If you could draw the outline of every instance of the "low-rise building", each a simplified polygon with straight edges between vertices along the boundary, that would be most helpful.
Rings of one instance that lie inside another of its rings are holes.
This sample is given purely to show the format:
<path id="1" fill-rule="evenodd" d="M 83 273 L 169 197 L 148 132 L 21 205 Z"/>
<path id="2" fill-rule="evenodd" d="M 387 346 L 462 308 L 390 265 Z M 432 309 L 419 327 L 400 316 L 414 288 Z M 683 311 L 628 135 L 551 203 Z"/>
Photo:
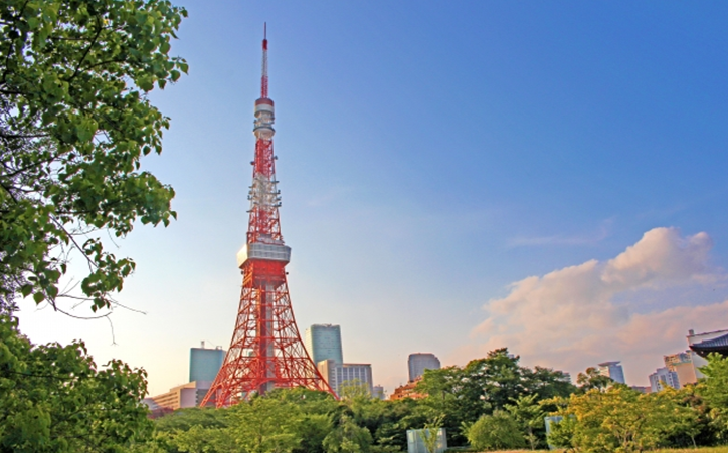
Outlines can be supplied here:
<path id="1" fill-rule="evenodd" d="M 416 399 L 420 399 L 426 397 L 427 395 L 416 392 L 416 385 L 420 382 L 422 378 L 418 378 L 413 381 L 407 383 L 396 388 L 395 387 L 394 393 L 389 396 L 389 400 L 398 400 L 406 398 Z"/>
<path id="2" fill-rule="evenodd" d="M 169 392 L 148 398 L 144 400 L 151 410 L 162 408 L 170 410 L 176 410 L 182 408 L 197 407 L 201 402 L 204 397 L 211 386 L 212 381 L 195 381 L 172 388 Z"/>

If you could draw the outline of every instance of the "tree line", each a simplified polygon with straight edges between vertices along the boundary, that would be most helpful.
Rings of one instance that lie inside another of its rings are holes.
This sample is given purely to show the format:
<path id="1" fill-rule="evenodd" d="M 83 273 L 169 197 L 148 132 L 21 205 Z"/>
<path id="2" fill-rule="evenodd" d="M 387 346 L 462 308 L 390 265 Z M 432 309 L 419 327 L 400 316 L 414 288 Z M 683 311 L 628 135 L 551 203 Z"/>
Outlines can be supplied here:
<path id="1" fill-rule="evenodd" d="M 449 446 L 469 446 L 477 451 L 511 448 L 545 448 L 547 444 L 583 452 L 643 451 L 659 447 L 726 444 L 728 433 L 728 359 L 713 354 L 703 370 L 706 378 L 681 390 L 670 389 L 646 395 L 592 373 L 580 374 L 575 387 L 564 373 L 546 368 L 521 366 L 519 358 L 500 348 L 462 367 L 455 366 L 426 372 L 415 390 L 423 398 L 388 401 L 371 398 L 359 385 L 349 385 L 339 400 L 327 393 L 303 389 L 279 389 L 226 408 L 195 408 L 179 410 L 155 420 L 149 419 L 149 411 L 141 400 L 146 393 L 146 374 L 115 360 L 99 368 L 80 341 L 64 347 L 56 344 L 34 346 L 18 329 L 16 319 L 3 315 L 0 320 L 0 452 L 51 452 L 118 451 L 142 453 L 181 452 L 378 453 L 401 452 L 407 449 L 406 430 L 445 427 Z M 546 416 L 561 416 L 547 438 L 544 421 Z"/>

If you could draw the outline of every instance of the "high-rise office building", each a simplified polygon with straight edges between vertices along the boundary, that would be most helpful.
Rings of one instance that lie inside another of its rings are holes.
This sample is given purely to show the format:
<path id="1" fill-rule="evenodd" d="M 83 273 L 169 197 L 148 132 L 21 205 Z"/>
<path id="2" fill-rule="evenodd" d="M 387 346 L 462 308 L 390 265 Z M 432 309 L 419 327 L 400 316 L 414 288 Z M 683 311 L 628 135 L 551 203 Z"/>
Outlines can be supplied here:
<path id="1" fill-rule="evenodd" d="M 339 365 L 343 364 L 343 357 L 341 337 L 341 330 L 339 325 L 325 324 L 313 324 L 305 331 L 305 346 L 314 363 L 318 364 L 323 361 L 332 360 Z"/>
<path id="2" fill-rule="evenodd" d="M 649 376 L 652 392 L 658 392 L 668 387 L 671 387 L 675 389 L 680 389 L 680 384 L 677 372 L 671 371 L 667 367 L 657 369 L 656 372 Z"/>
<path id="3" fill-rule="evenodd" d="M 621 366 L 619 361 L 612 362 L 607 362 L 598 364 L 599 369 L 599 373 L 603 376 L 609 377 L 615 382 L 625 384 L 622 366 Z"/>
<path id="4" fill-rule="evenodd" d="M 189 382 L 202 381 L 214 381 L 217 374 L 222 365 L 226 353 L 221 348 L 209 349 L 204 349 L 204 342 L 201 348 L 190 348 Z"/>
<path id="5" fill-rule="evenodd" d="M 317 365 L 319 371 L 331 388 L 335 391 L 337 395 L 341 396 L 341 391 L 347 382 L 351 383 L 356 382 L 364 386 L 371 396 L 373 393 L 373 387 L 372 370 L 370 364 L 338 364 L 332 359 L 320 361 Z"/>
<path id="6" fill-rule="evenodd" d="M 691 351 L 685 351 L 687 352 L 664 356 L 665 367 L 669 370 L 677 373 L 679 382 L 681 388 L 689 384 L 695 384 L 698 380 L 692 357 L 695 354 Z"/>
<path id="7" fill-rule="evenodd" d="M 408 359 L 409 381 L 411 382 L 424 375 L 424 370 L 429 369 L 440 369 L 440 362 L 437 357 L 430 353 L 417 353 L 409 355 Z"/>

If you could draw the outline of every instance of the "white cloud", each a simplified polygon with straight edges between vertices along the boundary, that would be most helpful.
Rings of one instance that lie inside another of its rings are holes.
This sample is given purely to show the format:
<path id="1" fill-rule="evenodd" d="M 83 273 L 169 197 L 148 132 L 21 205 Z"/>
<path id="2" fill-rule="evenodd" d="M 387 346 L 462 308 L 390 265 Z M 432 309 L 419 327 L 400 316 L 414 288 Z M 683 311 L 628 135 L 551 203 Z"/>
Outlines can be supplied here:
<path id="1" fill-rule="evenodd" d="M 686 349 L 685 336 L 689 328 L 708 330 L 728 327 L 728 301 L 693 307 L 690 300 L 679 300 L 687 290 L 710 289 L 705 285 L 726 279 L 722 270 L 710 267 L 709 258 L 712 242 L 706 232 L 684 237 L 677 228 L 656 228 L 645 233 L 641 240 L 610 260 L 604 261 L 593 260 L 554 271 L 542 276 L 531 276 L 512 284 L 506 297 L 489 301 L 484 307 L 488 317 L 471 333 L 475 343 L 467 353 L 481 353 L 506 345 L 513 352 L 522 356 L 524 363 L 546 365 L 574 373 L 601 361 L 619 360 L 623 362 L 628 381 L 637 384 L 645 384 L 648 374 L 661 364 L 662 356 Z M 663 298 L 662 308 L 647 304 L 656 294 Z"/>

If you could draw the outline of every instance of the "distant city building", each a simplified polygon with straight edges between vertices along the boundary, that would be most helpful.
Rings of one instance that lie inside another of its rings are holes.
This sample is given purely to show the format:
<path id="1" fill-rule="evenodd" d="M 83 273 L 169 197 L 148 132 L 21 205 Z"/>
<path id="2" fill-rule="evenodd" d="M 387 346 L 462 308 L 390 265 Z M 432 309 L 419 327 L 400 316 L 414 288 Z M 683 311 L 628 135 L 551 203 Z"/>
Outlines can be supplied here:
<path id="1" fill-rule="evenodd" d="M 373 384 L 371 364 L 337 364 L 333 359 L 329 359 L 316 363 L 319 371 L 337 395 L 341 396 L 340 392 L 346 382 L 358 382 L 365 387 L 371 396 L 373 393 Z"/>
<path id="2" fill-rule="evenodd" d="M 379 385 L 377 385 L 372 387 L 372 398 L 377 399 L 384 400 L 385 398 L 385 392 L 383 386 Z"/>
<path id="3" fill-rule="evenodd" d="M 612 362 L 606 362 L 598 364 L 599 370 L 600 375 L 605 376 L 611 378 L 614 382 L 618 383 L 625 384 L 622 366 L 621 366 L 619 361 L 614 361 Z"/>
<path id="4" fill-rule="evenodd" d="M 664 356 L 665 367 L 669 370 L 677 373 L 679 382 L 681 388 L 689 384 L 693 384 L 697 383 L 698 379 L 695 367 L 694 368 L 693 357 L 695 353 L 691 351 L 687 351 L 687 352 Z"/>
<path id="5" fill-rule="evenodd" d="M 423 376 L 425 369 L 440 369 L 440 362 L 437 357 L 430 353 L 417 353 L 409 355 L 408 359 L 409 381 L 411 382 Z"/>
<path id="6" fill-rule="evenodd" d="M 201 348 L 190 348 L 189 382 L 202 381 L 213 381 L 222 365 L 225 355 L 225 351 L 220 348 L 210 349 L 205 349 L 203 341 Z"/>
<path id="7" fill-rule="evenodd" d="M 656 372 L 649 376 L 652 392 L 655 393 L 663 390 L 668 387 L 671 387 L 679 390 L 680 386 L 678 375 L 675 371 L 671 371 L 666 367 L 657 369 Z"/>
<path id="8" fill-rule="evenodd" d="M 421 378 L 417 378 L 417 379 L 395 388 L 394 393 L 389 396 L 389 400 L 400 400 L 406 398 L 416 399 L 420 399 L 425 397 L 428 395 L 421 394 L 416 391 L 416 386 L 421 380 Z"/>
<path id="9" fill-rule="evenodd" d="M 165 409 L 170 410 L 176 410 L 182 408 L 197 407 L 201 402 L 212 384 L 212 381 L 206 381 L 202 382 L 192 382 L 172 388 L 169 392 L 159 395 L 144 399 L 144 401 L 151 410 Z"/>
<path id="10" fill-rule="evenodd" d="M 328 360 L 332 360 L 338 365 L 343 365 L 343 356 L 340 325 L 324 324 L 313 324 L 305 331 L 305 346 L 312 359 L 315 364 Z"/>
<path id="11" fill-rule="evenodd" d="M 651 393 L 651 387 L 643 386 L 630 386 L 630 389 L 645 394 Z"/>

